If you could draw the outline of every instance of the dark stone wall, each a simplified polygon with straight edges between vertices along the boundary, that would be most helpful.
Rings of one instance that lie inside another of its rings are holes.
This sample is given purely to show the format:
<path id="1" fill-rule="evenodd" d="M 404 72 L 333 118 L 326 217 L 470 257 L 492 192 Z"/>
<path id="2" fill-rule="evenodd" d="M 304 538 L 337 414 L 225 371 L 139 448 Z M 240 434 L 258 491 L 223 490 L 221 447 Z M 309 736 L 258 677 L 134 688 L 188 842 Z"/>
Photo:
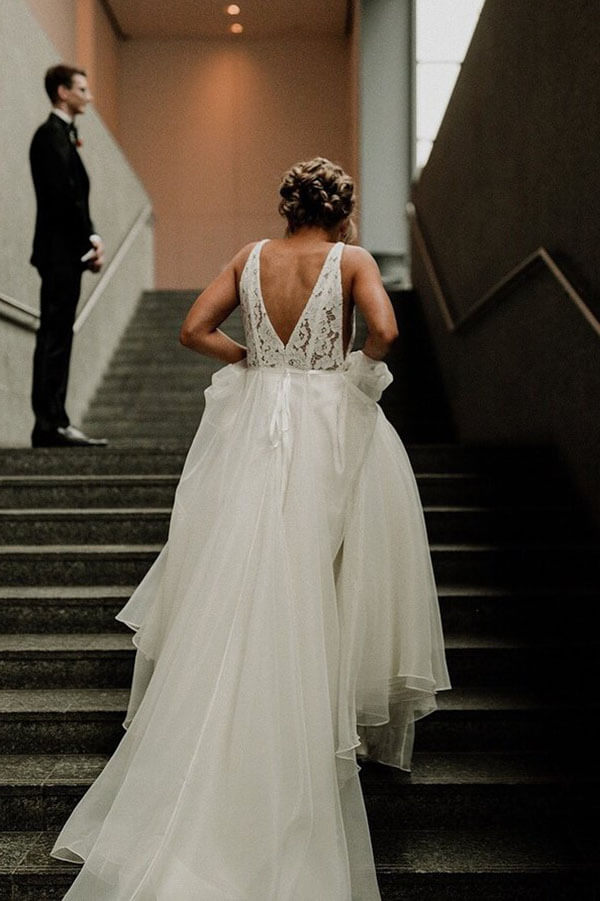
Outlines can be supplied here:
<path id="1" fill-rule="evenodd" d="M 436 142 L 413 195 L 425 236 L 456 319 L 465 314 L 490 286 L 542 244 L 553 255 L 599 317 L 600 279 L 600 82 L 598 62 L 600 43 L 600 0 L 539 0 L 535 4 L 518 0 L 487 0 Z M 534 269 L 485 313 L 456 334 L 447 333 L 417 251 L 413 247 L 413 282 L 421 298 L 459 438 L 468 441 L 555 445 L 596 516 L 600 516 L 600 339 L 542 265 Z"/>

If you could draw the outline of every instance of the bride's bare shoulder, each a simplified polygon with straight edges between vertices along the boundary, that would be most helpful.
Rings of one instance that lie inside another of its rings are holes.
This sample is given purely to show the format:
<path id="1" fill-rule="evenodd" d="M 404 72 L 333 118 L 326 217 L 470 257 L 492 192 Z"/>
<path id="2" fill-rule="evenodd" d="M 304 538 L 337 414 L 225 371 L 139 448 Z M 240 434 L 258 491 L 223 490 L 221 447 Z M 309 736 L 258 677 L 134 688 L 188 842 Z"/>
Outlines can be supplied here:
<path id="1" fill-rule="evenodd" d="M 243 246 L 233 257 L 229 264 L 235 271 L 237 276 L 240 276 L 252 251 L 261 241 L 253 241 Z"/>
<path id="2" fill-rule="evenodd" d="M 343 252 L 343 266 L 349 275 L 368 272 L 379 271 L 377 263 L 371 253 L 361 246 L 357 245 L 346 245 Z"/>

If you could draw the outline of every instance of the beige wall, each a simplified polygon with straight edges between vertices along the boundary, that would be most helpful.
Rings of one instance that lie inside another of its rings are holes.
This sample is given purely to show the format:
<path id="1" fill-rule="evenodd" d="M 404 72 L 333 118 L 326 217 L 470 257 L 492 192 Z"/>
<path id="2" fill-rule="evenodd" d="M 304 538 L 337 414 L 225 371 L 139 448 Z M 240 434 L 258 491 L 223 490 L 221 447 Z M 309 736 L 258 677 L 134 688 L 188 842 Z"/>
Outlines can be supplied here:
<path id="1" fill-rule="evenodd" d="M 27 3 L 37 20 L 56 49 L 61 61 L 71 62 L 76 59 L 77 36 L 76 31 L 77 0 L 27 0 Z"/>
<path id="2" fill-rule="evenodd" d="M 355 187 L 358 197 L 358 203 L 354 217 L 360 233 L 360 196 L 361 192 L 360 173 L 360 160 L 358 151 L 360 138 L 359 115 L 360 106 L 359 97 L 360 71 L 360 0 L 350 0 L 352 7 L 352 32 L 349 38 L 349 66 L 347 86 L 349 108 L 348 112 L 350 131 L 349 135 L 350 171 L 354 177 Z"/>
<path id="3" fill-rule="evenodd" d="M 77 61 L 88 73 L 95 106 L 107 126 L 116 138 L 119 139 L 118 91 L 119 69 L 119 52 L 120 42 L 113 29 L 99 0 L 78 0 L 77 9 Z"/>
<path id="4" fill-rule="evenodd" d="M 354 158 L 348 81 L 351 69 L 348 40 L 342 38 L 322 40 L 308 39 L 235 42 L 228 40 L 130 41 L 122 44 L 119 107 L 122 146 L 152 197 L 156 218 L 156 267 L 158 288 L 203 287 L 241 245 L 256 238 L 281 234 L 282 222 L 276 211 L 279 176 L 292 162 L 322 153 L 351 168 Z"/>
<path id="5" fill-rule="evenodd" d="M 118 118 L 117 97 L 119 58 L 119 41 L 110 24 L 99 0 L 26 0 L 28 6 L 56 49 L 56 61 L 80 66 L 87 72 L 96 108 L 113 135 L 118 138 Z"/>

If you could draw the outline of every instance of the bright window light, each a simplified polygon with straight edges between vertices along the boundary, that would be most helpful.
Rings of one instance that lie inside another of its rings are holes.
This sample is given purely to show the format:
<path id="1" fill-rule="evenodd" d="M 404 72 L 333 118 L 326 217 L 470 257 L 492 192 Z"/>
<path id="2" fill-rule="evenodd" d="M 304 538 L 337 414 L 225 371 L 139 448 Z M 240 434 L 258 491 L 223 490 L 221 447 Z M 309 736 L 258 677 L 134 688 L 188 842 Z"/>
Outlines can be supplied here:
<path id="1" fill-rule="evenodd" d="M 418 61 L 457 61 L 461 62 L 464 58 L 483 5 L 483 0 L 417 0 L 416 39 L 416 56 Z"/>
<path id="2" fill-rule="evenodd" d="M 485 0 L 415 0 L 416 24 L 416 165 L 420 169 L 426 162 L 436 137 Z"/>

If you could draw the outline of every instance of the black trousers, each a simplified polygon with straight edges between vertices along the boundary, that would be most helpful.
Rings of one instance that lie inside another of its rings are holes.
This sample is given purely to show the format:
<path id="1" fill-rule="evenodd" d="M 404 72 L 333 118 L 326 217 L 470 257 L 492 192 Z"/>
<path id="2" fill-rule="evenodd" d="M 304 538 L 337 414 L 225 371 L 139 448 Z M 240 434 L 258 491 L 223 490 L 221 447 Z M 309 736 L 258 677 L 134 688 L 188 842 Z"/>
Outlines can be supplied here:
<path id="1" fill-rule="evenodd" d="M 32 403 L 36 421 L 34 433 L 49 431 L 70 425 L 65 407 L 73 334 L 73 326 L 81 285 L 82 266 L 61 262 L 39 268 L 41 283 L 40 325 L 37 334 L 33 366 Z"/>

